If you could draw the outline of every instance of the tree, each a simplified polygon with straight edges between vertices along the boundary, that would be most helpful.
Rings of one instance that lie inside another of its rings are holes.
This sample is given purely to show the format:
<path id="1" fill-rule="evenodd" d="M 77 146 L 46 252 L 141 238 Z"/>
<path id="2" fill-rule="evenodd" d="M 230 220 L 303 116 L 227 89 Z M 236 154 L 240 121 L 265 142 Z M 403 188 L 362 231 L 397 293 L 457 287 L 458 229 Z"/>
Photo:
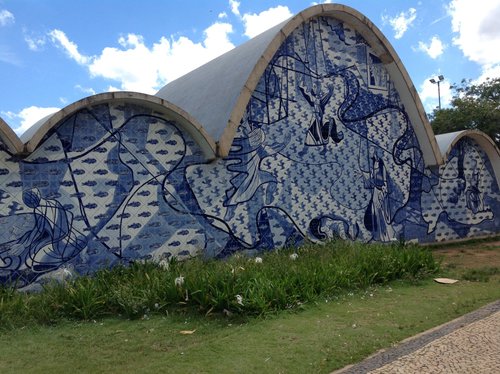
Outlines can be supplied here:
<path id="1" fill-rule="evenodd" d="M 450 108 L 442 109 L 436 109 L 430 117 L 432 126 L 435 133 L 439 134 L 458 131 L 468 129 L 475 129 L 483 131 L 493 139 L 498 147 L 500 144 L 500 78 L 488 78 L 485 82 L 478 84 L 472 84 L 470 80 L 462 80 L 461 85 L 455 85 L 451 87 L 454 93 Z"/>

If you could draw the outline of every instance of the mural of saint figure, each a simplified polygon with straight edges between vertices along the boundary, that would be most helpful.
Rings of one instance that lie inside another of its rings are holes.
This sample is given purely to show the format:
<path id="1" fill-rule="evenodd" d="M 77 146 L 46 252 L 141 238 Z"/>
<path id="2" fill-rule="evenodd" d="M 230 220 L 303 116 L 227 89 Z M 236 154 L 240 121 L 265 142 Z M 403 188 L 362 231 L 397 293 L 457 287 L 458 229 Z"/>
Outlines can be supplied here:
<path id="1" fill-rule="evenodd" d="M 467 208 L 471 210 L 475 214 L 484 211 L 484 204 L 481 192 L 479 188 L 480 177 L 480 173 L 478 169 L 476 160 L 472 160 L 472 171 L 469 184 L 465 192 L 466 198 L 466 204 Z"/>
<path id="2" fill-rule="evenodd" d="M 331 138 L 336 144 L 343 139 L 343 133 L 337 133 L 337 125 L 334 118 L 332 117 L 325 121 L 324 118 L 325 109 L 333 94 L 333 85 L 326 85 L 326 89 L 322 89 L 321 84 L 317 82 L 310 90 L 299 84 L 299 89 L 305 99 L 311 107 L 313 112 L 313 117 L 306 136 L 305 144 L 309 146 L 322 146 L 328 144 Z"/>
<path id="3" fill-rule="evenodd" d="M 364 221 L 365 226 L 372 234 L 372 239 L 377 241 L 388 242 L 396 236 L 391 221 L 389 192 L 388 174 L 383 161 L 379 155 L 375 154 L 372 156 L 370 174 L 366 187 L 373 190 L 370 202 L 365 212 Z"/>

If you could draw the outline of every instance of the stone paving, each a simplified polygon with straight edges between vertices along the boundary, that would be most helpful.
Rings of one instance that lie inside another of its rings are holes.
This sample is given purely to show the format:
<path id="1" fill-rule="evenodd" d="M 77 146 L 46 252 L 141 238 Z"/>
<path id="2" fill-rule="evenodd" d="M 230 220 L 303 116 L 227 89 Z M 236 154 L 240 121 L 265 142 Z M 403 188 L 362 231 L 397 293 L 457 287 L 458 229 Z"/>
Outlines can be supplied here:
<path id="1" fill-rule="evenodd" d="M 443 325 L 406 340 L 395 348 L 380 352 L 360 363 L 340 370 L 335 373 L 339 374 L 370 373 L 370 374 L 393 373 L 401 374 L 428 373 L 485 373 L 489 374 L 500 373 L 500 300 L 499 300 L 476 311 Z"/>

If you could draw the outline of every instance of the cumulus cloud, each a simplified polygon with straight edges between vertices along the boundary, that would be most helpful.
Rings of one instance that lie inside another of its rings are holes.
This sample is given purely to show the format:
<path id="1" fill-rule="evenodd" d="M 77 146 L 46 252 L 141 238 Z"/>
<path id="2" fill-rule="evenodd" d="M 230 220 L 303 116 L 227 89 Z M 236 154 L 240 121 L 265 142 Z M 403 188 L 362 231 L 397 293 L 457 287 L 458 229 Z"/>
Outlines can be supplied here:
<path id="1" fill-rule="evenodd" d="M 15 18 L 13 14 L 7 10 L 3 9 L 1 10 L 0 11 L 0 26 L 6 26 L 14 23 L 15 22 Z"/>
<path id="2" fill-rule="evenodd" d="M 129 34 L 118 39 L 118 46 L 104 48 L 99 55 L 87 56 L 80 53 L 77 44 L 68 39 L 65 33 L 60 30 L 53 30 L 49 34 L 53 43 L 65 51 L 66 55 L 79 64 L 85 66 L 92 77 L 99 77 L 119 82 L 120 88 L 110 86 L 109 91 L 122 90 L 128 90 L 149 93 L 154 93 L 163 85 L 194 69 L 234 47 L 228 36 L 233 30 L 231 24 L 216 22 L 204 31 L 204 38 L 202 42 L 196 43 L 184 36 L 168 38 L 164 37 L 149 47 L 141 35 Z"/>
<path id="3" fill-rule="evenodd" d="M 497 65 L 487 65 L 483 66 L 482 72 L 480 76 L 474 81 L 475 85 L 486 81 L 487 78 L 495 78 L 500 77 L 500 64 L 495 64 Z"/>
<path id="4" fill-rule="evenodd" d="M 239 16 L 240 16 L 239 5 L 240 7 L 240 2 L 239 2 L 235 0 L 229 0 L 229 4 L 231 8 L 231 11 L 234 15 Z"/>
<path id="5" fill-rule="evenodd" d="M 13 122 L 14 129 L 13 129 L 16 134 L 20 135 L 41 119 L 60 110 L 60 108 L 54 107 L 43 107 L 31 106 L 21 110 L 19 113 L 7 112 L 2 112 L 2 116 L 4 116 L 8 121 Z"/>
<path id="6" fill-rule="evenodd" d="M 433 112 L 433 109 L 437 108 L 439 103 L 438 93 L 438 89 L 437 84 L 429 82 L 431 78 L 437 80 L 436 76 L 442 73 L 438 73 L 438 74 L 427 77 L 420 85 L 419 95 L 422 102 L 427 113 Z M 445 107 L 449 105 L 452 99 L 452 90 L 450 89 L 451 83 L 446 79 L 440 82 L 440 88 L 441 106 Z"/>
<path id="7" fill-rule="evenodd" d="M 242 19 L 244 24 L 245 30 L 244 34 L 250 38 L 255 36 L 285 20 L 289 18 L 293 15 L 287 6 L 278 5 L 278 6 L 270 8 L 261 12 L 257 14 L 253 13 L 247 13 L 243 14 Z"/>
<path id="8" fill-rule="evenodd" d="M 438 36 L 433 36 L 430 41 L 431 42 L 427 43 L 420 41 L 418 44 L 418 49 L 426 53 L 433 59 L 435 59 L 442 54 L 446 46 L 441 41 Z"/>
<path id="9" fill-rule="evenodd" d="M 467 0 L 452 0 L 449 5 L 448 10 L 451 17 L 452 25 L 452 30 L 455 34 L 453 40 L 453 44 L 457 46 L 469 60 L 474 61 L 483 67 L 483 73 L 489 72 L 497 74 L 500 69 L 500 21 L 500 0 L 483 0 L 480 4 Z"/>
<path id="10" fill-rule="evenodd" d="M 78 47 L 76 44 L 69 40 L 65 33 L 62 30 L 54 29 L 48 33 L 53 43 L 65 51 L 68 56 L 79 64 L 84 65 L 89 62 L 89 57 L 83 55 L 78 51 Z"/>
<path id="11" fill-rule="evenodd" d="M 28 47 L 31 51 L 40 51 L 46 43 L 46 38 L 42 36 L 43 37 L 35 37 L 25 34 L 24 37 L 25 42 L 27 43 Z"/>
<path id="12" fill-rule="evenodd" d="M 391 17 L 387 15 L 382 15 L 382 20 L 384 24 L 389 24 L 393 29 L 395 33 L 394 38 L 398 39 L 402 38 L 405 33 L 415 20 L 417 16 L 416 8 L 410 8 L 405 13 L 404 11 L 400 13 L 394 17 Z"/>
<path id="13" fill-rule="evenodd" d="M 96 91 L 92 88 L 84 87 L 78 84 L 74 86 L 74 88 L 86 94 L 91 95 L 95 95 L 96 93 Z"/>
<path id="14" fill-rule="evenodd" d="M 327 4 L 332 3 L 332 0 L 323 0 L 325 1 L 317 2 L 312 2 L 311 4 L 312 6 L 320 4 Z"/>

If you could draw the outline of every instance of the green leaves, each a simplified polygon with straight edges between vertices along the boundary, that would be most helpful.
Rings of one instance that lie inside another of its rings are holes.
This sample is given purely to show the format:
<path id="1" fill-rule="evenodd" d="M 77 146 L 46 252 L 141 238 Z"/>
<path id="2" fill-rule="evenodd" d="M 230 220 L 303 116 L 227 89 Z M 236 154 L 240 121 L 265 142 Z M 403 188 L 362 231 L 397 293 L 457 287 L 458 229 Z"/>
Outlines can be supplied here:
<path id="1" fill-rule="evenodd" d="M 462 80 L 461 84 L 450 87 L 454 90 L 454 95 L 450 108 L 439 110 L 435 110 L 431 116 L 431 123 L 435 133 L 439 134 L 468 129 L 476 129 L 484 132 L 491 137 L 496 144 L 500 147 L 500 78 L 493 78 L 479 84 L 472 84 L 470 80 Z"/>
<path id="2" fill-rule="evenodd" d="M 100 271 L 93 275 L 71 279 L 62 284 L 48 284 L 40 294 L 23 294 L 6 289 L 0 290 L 0 322 L 6 325 L 18 314 L 22 314 L 24 319 L 48 324 L 63 318 L 90 320 L 109 315 L 120 315 L 129 318 L 146 318 L 150 314 L 167 314 L 171 312 L 249 316 L 262 315 L 295 308 L 323 297 L 329 297 L 378 284 L 384 284 L 396 279 L 419 279 L 437 271 L 439 266 L 429 251 L 416 246 L 405 246 L 399 243 L 389 245 L 379 244 L 368 245 L 360 243 L 333 241 L 324 245 L 307 245 L 295 250 L 282 250 L 261 254 L 261 260 L 238 255 L 223 261 L 192 259 L 182 262 L 172 261 L 160 264 L 150 262 L 133 264 Z"/>

